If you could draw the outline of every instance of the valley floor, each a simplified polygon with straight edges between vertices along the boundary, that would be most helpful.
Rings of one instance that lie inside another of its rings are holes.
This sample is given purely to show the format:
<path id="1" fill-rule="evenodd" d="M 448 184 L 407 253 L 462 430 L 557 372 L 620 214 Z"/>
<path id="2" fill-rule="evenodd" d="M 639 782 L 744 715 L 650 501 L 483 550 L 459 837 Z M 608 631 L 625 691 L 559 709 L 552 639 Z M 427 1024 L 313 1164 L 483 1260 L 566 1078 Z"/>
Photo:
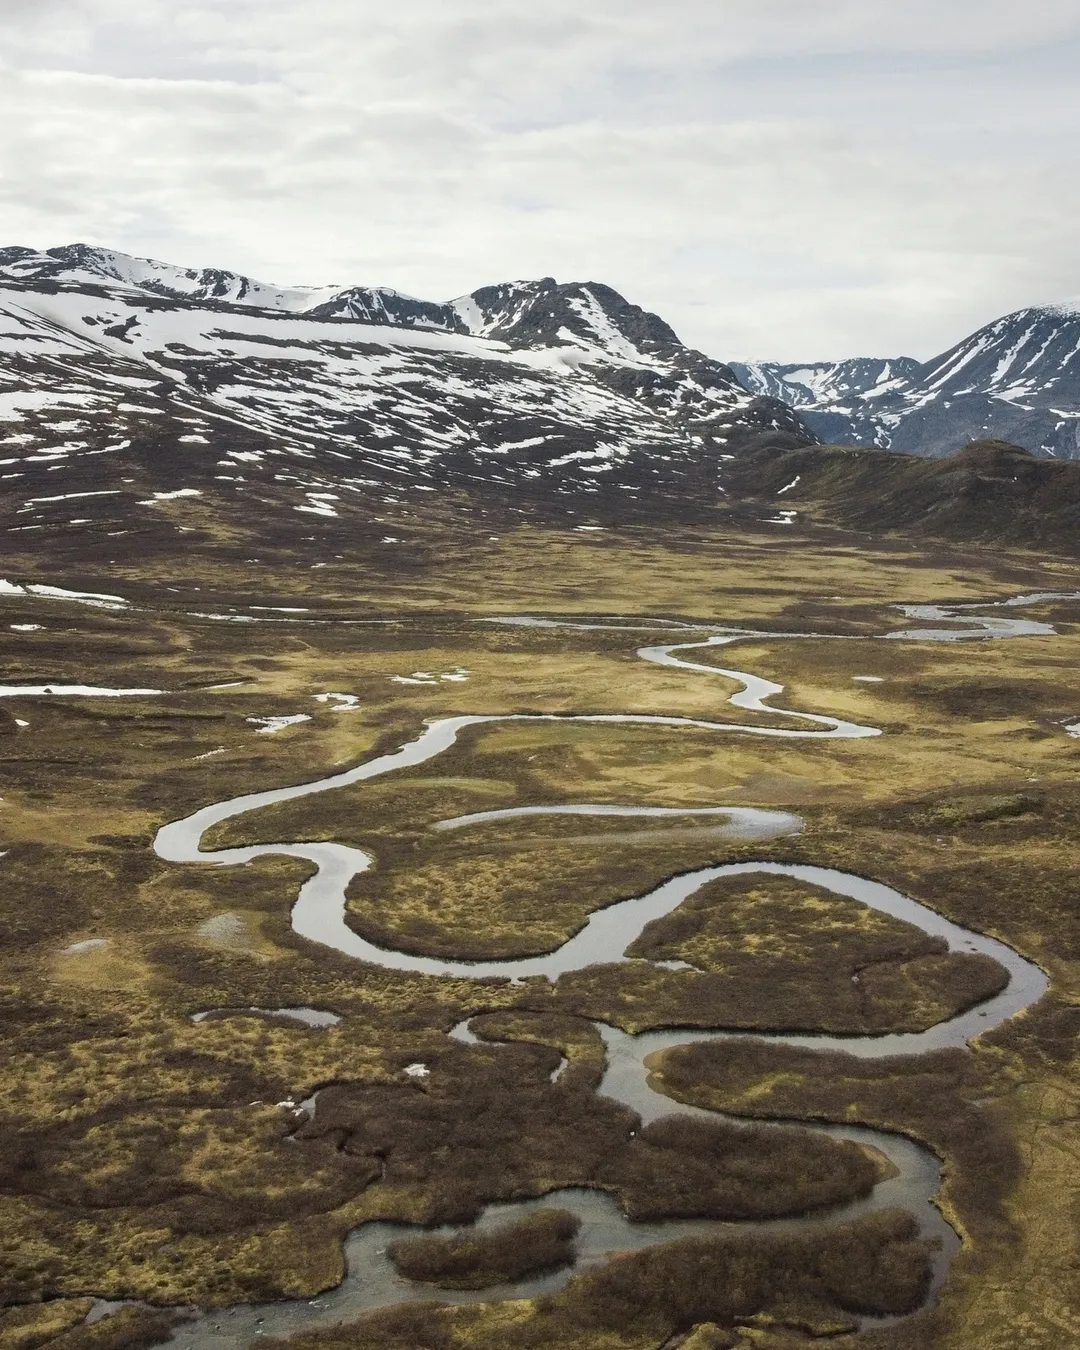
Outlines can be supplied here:
<path id="1" fill-rule="evenodd" d="M 695 636 L 647 629 L 656 620 L 755 630 L 737 645 L 683 655 L 784 685 L 776 706 L 882 729 L 879 737 L 779 740 L 681 725 L 508 721 L 472 727 L 439 758 L 383 777 L 232 817 L 206 834 L 204 848 L 332 839 L 375 857 L 348 889 L 348 924 L 379 947 L 452 961 L 520 958 L 557 949 L 597 910 L 695 868 L 753 859 L 835 868 L 884 883 L 969 929 L 1004 941 L 1050 976 L 1047 995 L 967 1048 L 876 1061 L 749 1039 L 667 1050 L 650 1061 L 654 1085 L 674 1100 L 750 1119 L 858 1123 L 922 1140 L 943 1162 L 942 1210 L 963 1241 L 933 1307 L 858 1327 L 860 1314 L 917 1303 L 922 1256 L 898 1214 L 780 1239 L 731 1228 L 701 1248 L 620 1258 L 534 1300 L 386 1309 L 344 1329 L 316 1329 L 291 1342 L 304 1350 L 494 1350 L 505 1346 L 656 1350 L 665 1345 L 791 1348 L 828 1333 L 853 1350 L 1059 1350 L 1080 1343 L 1080 1206 L 1074 1133 L 1080 1110 L 1080 916 L 1073 863 L 1080 836 L 1080 597 L 980 611 L 1053 627 L 1001 641 L 885 640 L 917 623 L 894 607 L 1080 592 L 1080 564 L 1064 559 L 816 537 L 501 525 L 466 531 L 432 526 L 400 560 L 247 561 L 200 555 L 52 571 L 12 558 L 0 596 L 0 688 L 143 691 L 123 694 L 27 693 L 0 696 L 0 973 L 5 1013 L 0 1120 L 0 1350 L 153 1345 L 172 1335 L 176 1309 L 313 1298 L 342 1280 L 345 1237 L 365 1221 L 464 1222 L 486 1203 L 583 1185 L 607 1189 L 630 1213 L 665 1215 L 694 1200 L 709 1217 L 736 1218 L 744 1199 L 724 1158 L 752 1145 L 673 1127 L 638 1139 L 629 1109 L 596 1095 L 605 1053 L 596 1023 L 632 1032 L 673 1025 L 865 1035 L 928 1028 L 995 992 L 984 958 L 946 956 L 916 928 L 818 888 L 780 877 L 723 879 L 645 933 L 640 961 L 570 972 L 555 983 L 446 978 L 359 962 L 293 932 L 289 912 L 310 865 L 279 855 L 228 868 L 164 861 L 152 851 L 157 829 L 214 801 L 325 777 L 417 738 L 427 720 L 459 714 L 635 714 L 797 729 L 797 719 L 727 705 L 739 682 L 647 663 L 636 649 Z M 780 1215 L 814 1208 L 810 1173 L 847 1197 L 877 1178 L 881 1159 L 820 1151 L 820 1136 L 788 1134 L 739 1163 Z M 514 816 L 443 833 L 434 823 L 483 811 L 568 802 L 679 807 L 755 807 L 802 816 L 803 833 L 748 844 L 695 817 Z M 284 1008 L 334 1013 L 333 1026 L 236 1012 L 192 1021 L 202 1011 Z M 597 620 L 597 628 L 523 627 L 489 622 L 512 614 Z M 446 1033 L 475 1013 L 490 1014 L 487 1039 L 470 1046 Z M 715 1145 L 717 1162 L 704 1200 L 700 1157 Z M 451 1259 L 426 1248 L 413 1263 Z"/>

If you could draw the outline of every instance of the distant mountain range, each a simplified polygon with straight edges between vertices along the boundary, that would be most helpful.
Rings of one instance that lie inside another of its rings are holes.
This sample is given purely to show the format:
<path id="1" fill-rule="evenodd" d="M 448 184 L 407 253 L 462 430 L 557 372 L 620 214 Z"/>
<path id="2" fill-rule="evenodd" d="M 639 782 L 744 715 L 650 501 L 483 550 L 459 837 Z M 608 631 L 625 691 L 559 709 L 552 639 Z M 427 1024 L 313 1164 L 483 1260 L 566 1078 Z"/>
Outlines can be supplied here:
<path id="1" fill-rule="evenodd" d="M 1080 315 L 1068 309 L 1025 311 L 994 324 L 932 363 L 903 359 L 731 367 L 683 344 L 667 324 L 598 282 L 560 284 L 549 278 L 486 287 L 449 302 L 429 302 L 377 287 L 280 288 L 227 271 L 184 269 L 87 245 L 50 249 L 0 248 L 0 534 L 10 549 L 75 560 L 212 548 L 250 563 L 267 547 L 334 556 L 367 552 L 405 567 L 409 530 L 440 511 L 511 521 L 531 517 L 568 523 L 697 520 L 773 531 L 790 527 L 944 533 L 959 538 L 1012 538 L 1072 547 L 1080 466 L 1058 465 L 1065 477 L 1029 469 L 1038 461 L 1008 446 L 959 460 L 956 473 L 925 476 L 919 462 L 895 453 L 831 451 L 819 442 L 860 442 L 938 457 L 990 432 L 1033 447 L 1041 457 L 1080 458 Z"/>
<path id="2" fill-rule="evenodd" d="M 989 438 L 1013 442 L 1040 456 L 1080 460 L 1080 307 L 1056 306 L 1021 310 L 990 323 L 943 354 L 922 365 L 911 358 L 880 359 L 858 358 L 838 362 L 733 364 L 732 369 L 748 390 L 790 403 L 823 443 L 871 445 L 923 456 L 948 456 L 971 441 Z"/>

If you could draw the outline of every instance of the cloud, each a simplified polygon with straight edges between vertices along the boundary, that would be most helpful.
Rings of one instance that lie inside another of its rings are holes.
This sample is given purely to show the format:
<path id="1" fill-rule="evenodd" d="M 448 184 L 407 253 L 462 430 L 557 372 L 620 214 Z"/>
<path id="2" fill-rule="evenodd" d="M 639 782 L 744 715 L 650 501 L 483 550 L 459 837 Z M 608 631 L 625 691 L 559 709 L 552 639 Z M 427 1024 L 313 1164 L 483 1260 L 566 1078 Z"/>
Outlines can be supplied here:
<path id="1" fill-rule="evenodd" d="M 504 277 L 548 274 L 605 280 L 664 315 L 686 339 L 722 356 L 772 355 L 797 359 L 867 351 L 930 354 L 1006 308 L 1080 292 L 1080 266 L 1071 232 L 1080 200 L 1071 164 L 1080 115 L 1072 89 L 1080 20 L 1055 1 L 955 0 L 948 6 L 915 0 L 902 7 L 875 0 L 670 0 L 664 7 L 644 0 L 549 0 L 543 7 L 517 0 L 240 0 L 41 0 L 5 13 L 7 75 L 0 89 L 0 197 L 10 241 L 52 245 L 82 238 L 184 263 L 226 265 L 280 282 L 373 281 L 439 299 Z"/>

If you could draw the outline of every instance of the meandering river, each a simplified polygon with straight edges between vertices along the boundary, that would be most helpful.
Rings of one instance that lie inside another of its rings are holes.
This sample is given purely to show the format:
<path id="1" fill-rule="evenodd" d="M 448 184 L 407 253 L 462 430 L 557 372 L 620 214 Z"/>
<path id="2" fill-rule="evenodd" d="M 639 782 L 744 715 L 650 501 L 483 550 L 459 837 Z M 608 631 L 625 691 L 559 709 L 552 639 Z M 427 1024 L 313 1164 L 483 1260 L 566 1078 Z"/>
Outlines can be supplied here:
<path id="1" fill-rule="evenodd" d="M 699 869 L 593 913 L 584 927 L 555 951 L 542 956 L 500 961 L 462 962 L 419 956 L 377 946 L 356 934 L 345 921 L 346 892 L 351 880 L 371 866 L 371 855 L 359 848 L 333 843 L 279 843 L 204 852 L 200 841 L 211 826 L 266 806 L 352 785 L 427 762 L 447 750 L 468 727 L 506 721 L 560 721 L 702 728 L 721 734 L 776 738 L 848 739 L 880 735 L 878 728 L 776 706 L 784 687 L 749 673 L 695 662 L 680 654 L 749 640 L 824 637 L 634 619 L 604 624 L 516 615 L 492 622 L 543 627 L 707 632 L 701 640 L 640 648 L 639 658 L 696 675 L 722 676 L 742 686 L 726 702 L 743 711 L 800 722 L 798 727 L 618 713 L 579 715 L 465 715 L 432 720 L 414 740 L 390 753 L 317 781 L 252 793 L 214 804 L 159 829 L 154 846 L 160 858 L 177 863 L 236 866 L 273 853 L 307 860 L 317 869 L 300 889 L 291 916 L 297 934 L 365 962 L 437 976 L 555 979 L 595 963 L 628 960 L 624 952 L 649 922 L 669 913 L 702 886 L 719 877 L 758 873 L 790 876 L 859 901 L 944 939 L 950 951 L 989 955 L 1009 971 L 1009 983 L 1000 994 L 924 1032 L 881 1036 L 767 1035 L 768 1040 L 871 1057 L 921 1053 L 964 1043 L 1038 1001 L 1049 984 L 1042 971 L 1006 945 L 953 923 L 929 908 L 881 883 L 827 868 L 752 861 Z M 875 1148 L 890 1159 L 896 1172 L 862 1200 L 805 1218 L 734 1224 L 705 1220 L 640 1223 L 625 1219 L 611 1195 L 583 1188 L 558 1191 L 539 1199 L 490 1205 L 475 1225 L 483 1230 L 551 1203 L 571 1210 L 582 1219 L 576 1270 L 611 1253 L 705 1233 L 791 1230 L 901 1205 L 915 1215 L 922 1235 L 937 1242 L 933 1289 L 941 1283 L 960 1241 L 932 1202 L 941 1182 L 939 1159 L 915 1141 L 876 1129 L 816 1123 L 805 1128 Z M 446 1302 L 472 1302 L 534 1295 L 563 1285 L 573 1271 L 559 1271 L 494 1289 L 465 1292 L 431 1290 L 400 1279 L 385 1256 L 386 1244 L 411 1226 L 371 1221 L 351 1233 L 346 1245 L 348 1273 L 342 1285 L 316 1299 L 252 1305 L 199 1314 L 179 1330 L 174 1341 L 203 1350 L 235 1350 L 262 1334 L 284 1336 L 354 1318 L 368 1309 L 417 1298 Z M 608 1053 L 600 1093 L 632 1107 L 645 1122 L 677 1112 L 716 1118 L 716 1114 L 678 1105 L 649 1088 L 645 1057 L 670 1046 L 739 1035 L 747 1032 L 669 1030 L 632 1036 L 598 1022 Z M 682 809 L 570 803 L 562 806 L 522 807 L 475 813 L 440 822 L 435 829 L 459 830 L 486 821 L 536 814 L 716 817 L 719 836 L 764 841 L 798 832 L 803 822 L 790 813 L 743 807 Z M 975 613 L 1055 599 L 1079 599 L 1080 593 L 1042 593 L 979 605 L 903 607 L 907 617 L 951 627 L 911 628 L 880 636 L 925 641 L 964 641 L 1053 634 L 1050 623 Z M 466 1043 L 474 1041 L 467 1019 L 450 1033 Z"/>

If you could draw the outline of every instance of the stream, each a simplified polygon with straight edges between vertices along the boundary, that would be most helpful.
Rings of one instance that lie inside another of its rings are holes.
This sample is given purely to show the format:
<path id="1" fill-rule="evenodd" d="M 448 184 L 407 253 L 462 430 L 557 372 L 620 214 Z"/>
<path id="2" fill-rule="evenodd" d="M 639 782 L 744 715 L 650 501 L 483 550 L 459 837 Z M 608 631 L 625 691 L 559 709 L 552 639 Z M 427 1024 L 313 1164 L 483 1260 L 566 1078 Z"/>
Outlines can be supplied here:
<path id="1" fill-rule="evenodd" d="M 1003 992 L 921 1033 L 843 1036 L 674 1029 L 631 1035 L 597 1022 L 608 1056 L 600 1093 L 637 1111 L 644 1123 L 675 1113 L 735 1120 L 678 1104 L 648 1086 L 645 1057 L 675 1045 L 739 1036 L 870 1057 L 919 1054 L 946 1046 L 959 1046 L 1035 1003 L 1049 987 L 1043 971 L 1001 942 L 968 930 L 882 883 L 824 867 L 751 861 L 698 869 L 593 913 L 583 928 L 552 953 L 519 959 L 468 962 L 421 956 L 376 946 L 346 924 L 346 892 L 351 880 L 371 867 L 372 856 L 360 848 L 334 843 L 281 843 L 203 851 L 200 840 L 212 826 L 262 807 L 344 787 L 427 762 L 451 747 L 466 728 L 505 721 L 553 721 L 699 728 L 726 734 L 779 738 L 853 739 L 880 735 L 879 729 L 825 715 L 787 710 L 772 703 L 784 686 L 744 672 L 695 662 L 680 654 L 754 639 L 825 638 L 826 634 L 765 632 L 662 620 L 600 623 L 514 615 L 489 622 L 548 628 L 707 632 L 705 639 L 639 648 L 637 656 L 654 664 L 739 682 L 741 688 L 726 701 L 744 712 L 779 715 L 802 726 L 786 727 L 642 714 L 476 714 L 433 719 L 414 740 L 387 754 L 313 782 L 260 791 L 213 804 L 160 828 L 153 847 L 162 860 L 234 867 L 260 857 L 281 854 L 311 862 L 316 870 L 299 889 L 291 922 L 298 935 L 380 967 L 437 976 L 554 979 L 593 964 L 628 960 L 624 953 L 648 923 L 671 912 L 703 885 L 722 877 L 757 873 L 790 876 L 860 902 L 944 939 L 951 952 L 986 954 L 1007 969 L 1010 979 Z M 470 1229 L 486 1230 L 552 1204 L 580 1217 L 576 1266 L 479 1291 L 442 1291 L 401 1279 L 385 1255 L 388 1242 L 411 1232 L 460 1233 L 462 1225 L 433 1229 L 398 1223 L 367 1222 L 346 1239 L 347 1274 L 340 1286 L 316 1298 L 199 1312 L 174 1335 L 174 1345 L 200 1350 L 238 1350 L 260 1335 L 287 1336 L 353 1319 L 370 1309 L 413 1300 L 465 1303 L 527 1297 L 560 1288 L 574 1272 L 619 1252 L 707 1234 L 803 1230 L 824 1220 L 844 1222 L 881 1209 L 903 1207 L 915 1215 L 921 1235 L 936 1244 L 930 1299 L 943 1282 L 960 1240 L 933 1202 L 942 1180 L 939 1160 L 929 1149 L 905 1137 L 872 1128 L 814 1123 L 802 1128 L 877 1149 L 897 1170 L 863 1199 L 804 1217 L 732 1224 L 712 1219 L 630 1222 L 610 1194 L 582 1187 L 558 1190 L 535 1200 L 492 1203 Z M 799 832 L 803 822 L 791 813 L 744 807 L 701 808 L 633 807 L 571 803 L 559 806 L 514 807 L 459 816 L 435 824 L 437 830 L 461 830 L 488 821 L 550 814 L 714 817 L 716 838 L 763 842 Z M 1080 593 L 1044 593 L 975 605 L 900 607 L 909 619 L 955 626 L 905 629 L 878 637 L 924 641 L 971 641 L 1054 634 L 1050 623 L 973 613 L 1055 599 L 1080 599 Z M 251 1010 L 323 1026 L 314 1009 Z M 467 1019 L 449 1033 L 464 1043 L 476 1042 Z M 304 1107 L 317 1112 L 317 1093 Z M 882 1319 L 852 1318 L 864 1326 Z M 228 1012 L 210 1009 L 195 1019 Z"/>

